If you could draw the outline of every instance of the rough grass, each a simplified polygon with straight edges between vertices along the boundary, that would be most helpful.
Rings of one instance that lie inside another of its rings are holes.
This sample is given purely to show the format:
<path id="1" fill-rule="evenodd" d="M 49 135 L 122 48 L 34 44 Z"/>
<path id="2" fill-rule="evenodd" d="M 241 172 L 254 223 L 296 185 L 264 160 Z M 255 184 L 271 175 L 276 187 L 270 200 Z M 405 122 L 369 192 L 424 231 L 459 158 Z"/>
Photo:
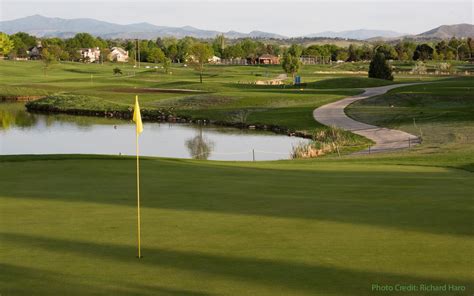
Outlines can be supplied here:
<path id="1" fill-rule="evenodd" d="M 119 110 L 127 110 L 127 105 L 121 105 L 94 97 L 79 95 L 68 95 L 64 94 L 62 95 L 51 95 L 41 99 L 33 101 L 28 102 L 25 106 L 33 108 L 37 110 L 65 111 L 70 110 L 92 110 L 96 111 Z"/>

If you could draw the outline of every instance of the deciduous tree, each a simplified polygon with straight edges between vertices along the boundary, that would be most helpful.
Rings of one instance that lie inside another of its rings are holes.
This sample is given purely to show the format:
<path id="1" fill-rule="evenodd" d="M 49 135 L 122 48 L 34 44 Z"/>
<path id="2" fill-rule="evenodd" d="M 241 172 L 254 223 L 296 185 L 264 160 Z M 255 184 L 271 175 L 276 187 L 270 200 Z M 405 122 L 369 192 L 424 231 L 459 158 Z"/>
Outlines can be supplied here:
<path id="1" fill-rule="evenodd" d="M 7 55 L 13 50 L 14 46 L 14 42 L 10 39 L 8 35 L 2 32 L 0 32 L 0 54 L 1 56 L 5 56 Z"/>
<path id="2" fill-rule="evenodd" d="M 294 79 L 295 74 L 300 70 L 301 66 L 301 62 L 298 56 L 293 55 L 288 49 L 284 54 L 282 63 L 282 67 L 287 74 L 291 74 Z"/>
<path id="3" fill-rule="evenodd" d="M 209 59 L 212 57 L 213 53 L 212 48 L 206 43 L 195 43 L 191 48 L 191 53 L 192 57 L 189 60 L 190 64 L 199 72 L 200 79 L 200 83 L 204 82 L 203 81 L 202 76 L 203 78 L 204 67 L 206 63 L 208 63 Z"/>

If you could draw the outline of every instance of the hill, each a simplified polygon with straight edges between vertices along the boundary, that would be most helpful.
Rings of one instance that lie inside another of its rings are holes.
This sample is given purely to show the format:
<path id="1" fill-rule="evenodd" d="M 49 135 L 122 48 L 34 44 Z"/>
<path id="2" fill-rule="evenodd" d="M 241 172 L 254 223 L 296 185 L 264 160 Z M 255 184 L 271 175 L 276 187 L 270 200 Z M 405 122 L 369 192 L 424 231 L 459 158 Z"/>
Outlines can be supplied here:
<path id="1" fill-rule="evenodd" d="M 464 38 L 470 37 L 474 37 L 474 25 L 470 24 L 458 24 L 454 25 L 443 25 L 428 31 L 419 34 L 415 37 L 422 38 L 444 39 L 448 39 L 453 37 Z"/>
<path id="2" fill-rule="evenodd" d="M 229 38 L 243 38 L 247 37 L 256 38 L 274 38 L 281 39 L 287 37 L 277 34 L 258 31 L 253 31 L 249 33 L 244 33 L 233 31 L 223 32 L 199 29 L 191 26 L 177 27 L 159 26 L 148 23 L 140 23 L 123 25 L 106 22 L 88 18 L 68 19 L 46 17 L 39 15 L 34 15 L 18 19 L 0 22 L 0 30 L 9 34 L 20 32 L 25 32 L 40 37 L 59 37 L 63 38 L 70 37 L 79 32 L 87 32 L 93 35 L 108 38 L 140 38 L 153 39 L 159 37 L 164 37 L 171 36 L 179 38 L 189 36 L 199 38 L 212 38 L 219 34 L 223 34 Z"/>

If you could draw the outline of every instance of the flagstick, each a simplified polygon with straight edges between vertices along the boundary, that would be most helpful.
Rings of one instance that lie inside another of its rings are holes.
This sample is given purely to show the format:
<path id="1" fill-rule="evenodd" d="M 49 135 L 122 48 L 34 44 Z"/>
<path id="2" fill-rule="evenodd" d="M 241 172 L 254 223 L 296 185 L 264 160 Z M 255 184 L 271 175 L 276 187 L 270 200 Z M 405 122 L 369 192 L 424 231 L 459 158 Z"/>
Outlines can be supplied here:
<path id="1" fill-rule="evenodd" d="M 140 191 L 139 170 L 139 145 L 138 138 L 139 134 L 137 131 L 136 136 L 136 144 L 137 164 L 137 232 L 138 252 L 138 258 L 142 258 L 141 253 L 141 229 L 140 208 Z"/>

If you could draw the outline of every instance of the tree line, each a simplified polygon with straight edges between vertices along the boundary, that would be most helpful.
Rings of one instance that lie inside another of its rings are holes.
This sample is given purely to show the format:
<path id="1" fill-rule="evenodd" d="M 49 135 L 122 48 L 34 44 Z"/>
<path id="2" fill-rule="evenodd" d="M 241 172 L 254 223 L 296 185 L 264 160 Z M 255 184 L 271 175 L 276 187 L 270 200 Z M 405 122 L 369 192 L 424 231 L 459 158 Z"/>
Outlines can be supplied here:
<path id="1" fill-rule="evenodd" d="M 422 43 L 406 40 L 402 40 L 395 43 L 366 43 L 362 45 L 351 44 L 347 47 L 343 47 L 332 44 L 302 46 L 296 44 L 290 47 L 248 38 L 241 40 L 230 40 L 221 35 L 212 40 L 201 40 L 191 37 L 186 37 L 179 39 L 171 37 L 161 38 L 154 40 L 109 40 L 93 36 L 87 33 L 78 33 L 74 37 L 66 39 L 56 38 L 39 38 L 22 32 L 9 35 L 0 32 L 0 54 L 4 56 L 24 58 L 28 57 L 27 51 L 36 45 L 37 41 L 41 41 L 42 47 L 54 55 L 60 60 L 78 61 L 80 57 L 78 50 L 82 48 L 100 48 L 102 54 L 105 58 L 110 52 L 110 48 L 116 46 L 129 51 L 132 62 L 138 55 L 141 62 L 153 62 L 166 58 L 175 63 L 186 62 L 192 52 L 194 44 L 203 43 L 211 49 L 211 54 L 223 59 L 246 59 L 253 62 L 260 56 L 264 54 L 269 54 L 283 57 L 286 51 L 292 50 L 300 56 L 323 57 L 331 61 L 370 61 L 376 52 L 383 53 L 388 60 L 412 61 L 410 60 L 464 60 L 472 58 L 474 47 L 472 38 L 463 39 L 455 38 L 434 42 Z"/>
<path id="2" fill-rule="evenodd" d="M 442 60 L 463 60 L 472 59 L 474 48 L 474 42 L 472 38 L 462 39 L 456 38 L 426 43 L 418 43 L 408 40 L 401 40 L 395 43 L 379 42 L 369 44 L 365 43 L 361 45 L 351 44 L 347 47 L 343 47 L 332 44 L 315 44 L 307 46 L 296 44 L 285 46 L 248 38 L 235 40 L 226 39 L 223 35 L 216 36 L 213 40 L 201 40 L 191 37 L 186 37 L 179 39 L 171 37 L 161 38 L 154 40 L 137 40 L 105 39 L 86 33 L 78 33 L 74 37 L 65 39 L 57 38 L 38 38 L 23 32 L 10 35 L 0 32 L 0 55 L 7 56 L 12 59 L 19 58 L 27 58 L 29 50 L 41 41 L 41 58 L 44 63 L 45 73 L 50 64 L 59 61 L 81 61 L 80 48 L 99 48 L 101 52 L 100 60 L 105 61 L 112 47 L 120 47 L 129 52 L 129 62 L 133 63 L 137 61 L 144 62 L 159 63 L 163 65 L 163 69 L 167 74 L 171 63 L 187 63 L 194 67 L 199 74 L 201 83 L 204 70 L 204 66 L 209 60 L 214 55 L 222 59 L 244 59 L 252 64 L 263 54 L 268 54 L 281 57 L 282 68 L 285 72 L 294 76 L 302 66 L 301 57 L 313 57 L 325 62 L 336 61 L 352 62 L 374 60 L 382 66 L 374 68 L 372 72 L 390 79 L 392 73 L 385 73 L 385 60 L 413 61 Z"/>

